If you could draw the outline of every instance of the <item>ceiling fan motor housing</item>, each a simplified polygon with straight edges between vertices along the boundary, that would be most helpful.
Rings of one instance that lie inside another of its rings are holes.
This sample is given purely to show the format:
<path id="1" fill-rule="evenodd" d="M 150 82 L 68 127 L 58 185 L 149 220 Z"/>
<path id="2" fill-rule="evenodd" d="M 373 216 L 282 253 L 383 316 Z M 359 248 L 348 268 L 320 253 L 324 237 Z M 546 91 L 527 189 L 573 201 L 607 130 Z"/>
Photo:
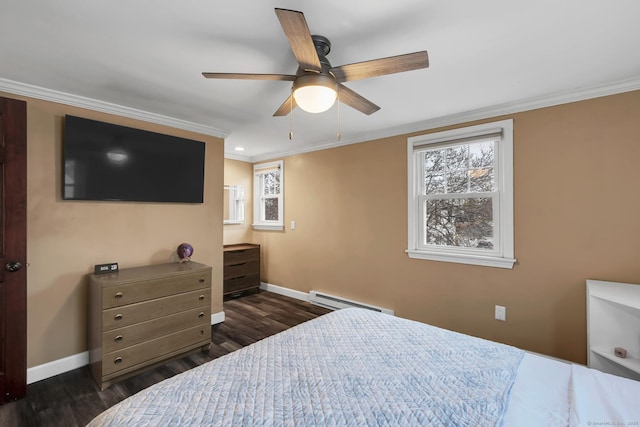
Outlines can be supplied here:
<path id="1" fill-rule="evenodd" d="M 293 91 L 295 92 L 297 89 L 308 86 L 322 86 L 331 88 L 335 91 L 337 91 L 337 84 L 334 77 L 328 74 L 322 73 L 317 74 L 315 73 L 309 73 L 298 76 L 295 80 L 293 84 Z"/>
<path id="2" fill-rule="evenodd" d="M 331 49 L 331 44 L 328 38 L 320 35 L 312 35 L 311 37 L 319 57 L 322 58 L 329 54 Z"/>
<path id="3" fill-rule="evenodd" d="M 312 35 L 312 39 L 317 52 L 318 58 L 322 68 L 321 73 L 325 74 L 329 74 L 332 67 L 329 61 L 326 57 L 329 53 L 331 49 L 331 44 L 328 38 L 320 35 Z"/>

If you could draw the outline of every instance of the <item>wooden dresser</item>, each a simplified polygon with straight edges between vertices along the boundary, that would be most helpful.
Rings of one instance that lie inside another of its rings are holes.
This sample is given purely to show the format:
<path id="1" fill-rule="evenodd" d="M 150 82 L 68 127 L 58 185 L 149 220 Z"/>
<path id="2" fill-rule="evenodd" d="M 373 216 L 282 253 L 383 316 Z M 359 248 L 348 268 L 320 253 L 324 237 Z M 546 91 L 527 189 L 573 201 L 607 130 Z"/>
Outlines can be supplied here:
<path id="1" fill-rule="evenodd" d="M 255 244 L 244 243 L 240 244 L 224 245 L 223 295 L 233 294 L 252 289 L 258 289 L 260 285 L 260 245 Z"/>
<path id="2" fill-rule="evenodd" d="M 211 267 L 194 262 L 174 263 L 124 269 L 112 274 L 89 275 L 89 326 L 90 368 L 97 383 L 103 390 L 111 384 L 199 349 L 208 350 L 211 339 Z"/>

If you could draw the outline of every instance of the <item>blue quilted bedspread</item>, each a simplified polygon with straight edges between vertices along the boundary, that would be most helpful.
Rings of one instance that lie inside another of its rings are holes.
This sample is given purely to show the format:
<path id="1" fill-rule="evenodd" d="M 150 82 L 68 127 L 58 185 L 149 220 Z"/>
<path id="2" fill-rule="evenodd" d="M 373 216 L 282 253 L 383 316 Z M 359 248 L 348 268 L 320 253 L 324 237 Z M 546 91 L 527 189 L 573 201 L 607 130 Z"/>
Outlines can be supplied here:
<path id="1" fill-rule="evenodd" d="M 94 419 L 90 426 L 415 426 L 499 426 L 507 405 L 509 393 L 524 352 L 519 349 L 368 310 L 351 308 L 330 313 L 249 346 L 155 385 L 121 402 Z"/>

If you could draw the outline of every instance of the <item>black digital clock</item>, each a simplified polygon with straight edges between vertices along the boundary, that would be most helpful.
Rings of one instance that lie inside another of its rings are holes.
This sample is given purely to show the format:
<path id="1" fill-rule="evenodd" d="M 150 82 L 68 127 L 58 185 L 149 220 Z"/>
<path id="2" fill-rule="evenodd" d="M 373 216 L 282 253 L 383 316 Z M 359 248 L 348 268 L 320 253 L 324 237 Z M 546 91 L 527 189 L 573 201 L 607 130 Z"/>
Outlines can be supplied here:
<path id="1" fill-rule="evenodd" d="M 117 263 L 108 263 L 106 264 L 101 264 L 95 265 L 94 270 L 94 274 L 104 274 L 118 272 L 119 268 Z"/>

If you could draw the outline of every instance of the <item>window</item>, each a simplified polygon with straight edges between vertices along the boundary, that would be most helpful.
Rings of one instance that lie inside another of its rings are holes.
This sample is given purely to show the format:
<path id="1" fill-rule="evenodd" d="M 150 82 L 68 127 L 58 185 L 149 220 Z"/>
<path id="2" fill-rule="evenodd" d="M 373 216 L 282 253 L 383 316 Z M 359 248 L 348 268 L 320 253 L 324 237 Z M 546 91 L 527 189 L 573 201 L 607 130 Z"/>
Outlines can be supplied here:
<path id="1" fill-rule="evenodd" d="M 224 195 L 225 193 L 223 208 L 223 224 L 240 224 L 244 223 L 244 189 L 242 186 L 226 185 L 224 187 Z"/>
<path id="2" fill-rule="evenodd" d="M 507 120 L 408 138 L 408 256 L 414 258 L 506 268 L 512 268 L 514 263 L 513 222 L 513 120 Z"/>
<path id="3" fill-rule="evenodd" d="M 284 180 L 283 161 L 274 162 L 254 165 L 254 219 L 253 228 L 257 230 L 284 230 L 283 199 L 284 192 L 283 187 Z"/>

